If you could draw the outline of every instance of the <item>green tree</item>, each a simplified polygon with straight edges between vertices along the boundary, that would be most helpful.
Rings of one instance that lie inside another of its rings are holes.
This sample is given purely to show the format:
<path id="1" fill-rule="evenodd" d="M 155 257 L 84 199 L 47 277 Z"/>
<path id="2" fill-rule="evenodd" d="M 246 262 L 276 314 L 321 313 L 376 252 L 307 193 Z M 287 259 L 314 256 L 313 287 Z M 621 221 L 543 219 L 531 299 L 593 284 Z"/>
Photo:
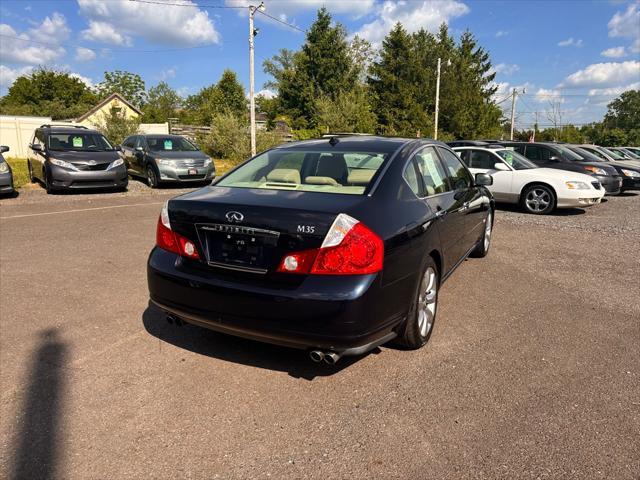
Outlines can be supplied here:
<path id="1" fill-rule="evenodd" d="M 270 61 L 264 63 L 265 72 L 271 74 L 274 80 L 269 85 L 277 89 L 281 112 L 291 118 L 295 128 L 313 127 L 317 124 L 316 111 L 316 99 L 324 95 L 334 100 L 341 94 L 353 88 L 357 73 L 354 69 L 349 53 L 346 31 L 341 24 L 332 25 L 332 16 L 323 8 L 318 11 L 316 19 L 308 31 L 305 41 L 300 52 L 293 53 L 284 49 Z"/>
<path id="2" fill-rule="evenodd" d="M 618 128 L 625 131 L 640 127 L 640 90 L 631 90 L 624 92 L 607 106 L 608 110 L 604 118 L 604 126 L 608 128 Z"/>
<path id="3" fill-rule="evenodd" d="M 327 127 L 327 133 L 351 132 L 364 133 L 375 133 L 376 127 L 376 118 L 372 111 L 364 88 L 358 88 L 348 92 L 343 93 L 334 100 L 327 96 L 320 97 L 317 102 L 317 118 L 319 127 Z"/>
<path id="4" fill-rule="evenodd" d="M 415 78 L 413 45 L 413 39 L 398 22 L 384 39 L 379 54 L 379 59 L 371 64 L 368 82 L 372 94 L 374 111 L 377 116 L 380 132 L 389 135 L 415 136 L 419 132 L 426 132 L 432 124 L 423 106 L 417 103 L 417 90 L 428 86 L 416 84 Z"/>
<path id="5" fill-rule="evenodd" d="M 213 119 L 217 114 L 224 113 L 228 113 L 236 117 L 242 122 L 246 122 L 247 105 L 244 93 L 244 88 L 239 82 L 236 75 L 233 71 L 227 69 L 223 73 L 219 81 L 214 85 L 202 88 L 197 94 L 189 96 L 185 103 L 186 108 L 190 111 L 189 118 L 191 122 L 198 123 L 204 125 L 210 125 Z"/>
<path id="6" fill-rule="evenodd" d="M 144 122 L 153 123 L 167 122 L 168 118 L 177 117 L 177 111 L 181 106 L 183 102 L 182 98 L 178 95 L 176 91 L 165 82 L 161 82 L 157 85 L 149 89 L 147 96 L 147 100 L 143 108 L 144 118 Z"/>
<path id="7" fill-rule="evenodd" d="M 103 114 L 102 118 L 98 119 L 95 126 L 108 140 L 114 144 L 121 144 L 125 137 L 139 133 L 140 120 L 137 118 L 127 118 L 126 113 L 113 107 L 110 110 L 108 114 Z"/>
<path id="8" fill-rule="evenodd" d="M 67 73 L 41 68 L 28 75 L 17 78 L 5 96 L 0 99 L 0 110 L 1 114 L 18 115 L 27 115 L 50 116 L 55 120 L 75 118 L 89 110 L 98 101 L 95 93 L 81 80 Z"/>
<path id="9" fill-rule="evenodd" d="M 134 105 L 139 108 L 143 106 L 146 100 L 145 82 L 139 75 L 124 71 L 117 70 L 112 72 L 105 72 L 103 81 L 97 85 L 96 90 L 102 99 L 114 93 L 118 93 Z"/>

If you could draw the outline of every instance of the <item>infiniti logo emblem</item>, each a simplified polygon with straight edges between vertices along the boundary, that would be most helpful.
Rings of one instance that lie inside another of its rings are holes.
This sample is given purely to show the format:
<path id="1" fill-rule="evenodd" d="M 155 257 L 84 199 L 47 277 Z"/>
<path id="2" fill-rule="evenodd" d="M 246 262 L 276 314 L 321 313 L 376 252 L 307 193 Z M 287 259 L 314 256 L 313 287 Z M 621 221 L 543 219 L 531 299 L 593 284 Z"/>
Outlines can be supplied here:
<path id="1" fill-rule="evenodd" d="M 238 223 L 242 222 L 244 218 L 243 214 L 237 211 L 231 211 L 226 213 L 226 218 L 228 222 L 233 223 Z"/>

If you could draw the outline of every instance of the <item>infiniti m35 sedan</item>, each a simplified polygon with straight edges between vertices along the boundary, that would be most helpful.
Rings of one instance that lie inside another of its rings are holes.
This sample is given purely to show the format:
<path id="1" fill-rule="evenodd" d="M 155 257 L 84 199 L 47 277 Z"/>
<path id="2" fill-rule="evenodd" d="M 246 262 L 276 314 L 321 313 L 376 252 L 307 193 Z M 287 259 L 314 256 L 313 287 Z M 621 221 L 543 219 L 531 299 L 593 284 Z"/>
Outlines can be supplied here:
<path id="1" fill-rule="evenodd" d="M 434 140 L 349 136 L 287 144 L 257 155 L 208 186 L 167 201 L 157 223 L 156 245 L 148 259 L 148 283 L 151 301 L 165 313 L 169 322 L 195 324 L 229 334 L 307 350 L 313 360 L 334 364 L 342 355 L 358 355 L 394 339 L 407 348 L 419 348 L 428 341 L 436 318 L 439 286 L 467 256 L 484 257 L 489 250 L 494 216 L 494 201 L 487 187 L 493 179 L 484 173 L 474 176 L 448 146 Z"/>

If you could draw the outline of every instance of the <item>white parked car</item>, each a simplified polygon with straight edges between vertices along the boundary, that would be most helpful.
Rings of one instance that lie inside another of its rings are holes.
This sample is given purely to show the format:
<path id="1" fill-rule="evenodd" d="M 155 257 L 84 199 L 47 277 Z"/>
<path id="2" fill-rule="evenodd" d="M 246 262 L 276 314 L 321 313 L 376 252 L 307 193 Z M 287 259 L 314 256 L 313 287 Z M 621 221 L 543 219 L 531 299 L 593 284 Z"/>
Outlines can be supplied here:
<path id="1" fill-rule="evenodd" d="M 597 179 L 585 174 L 557 169 L 539 168 L 525 157 L 511 149 L 502 147 L 477 147 L 458 147 L 454 149 L 473 173 L 487 173 L 493 176 L 493 185 L 487 187 L 493 194 L 496 201 L 519 204 L 529 213 L 538 214 L 548 214 L 557 208 L 586 207 L 599 203 L 606 192 Z"/>

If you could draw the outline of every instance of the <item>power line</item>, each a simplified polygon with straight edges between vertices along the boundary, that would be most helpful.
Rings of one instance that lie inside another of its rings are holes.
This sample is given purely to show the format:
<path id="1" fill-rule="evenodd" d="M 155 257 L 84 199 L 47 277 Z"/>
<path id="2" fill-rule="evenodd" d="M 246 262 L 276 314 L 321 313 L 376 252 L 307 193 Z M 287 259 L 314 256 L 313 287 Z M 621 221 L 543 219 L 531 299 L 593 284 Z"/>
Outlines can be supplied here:
<path id="1" fill-rule="evenodd" d="M 177 3 L 160 1 L 146 0 L 129 0 L 130 2 L 139 3 L 158 5 L 176 6 L 185 7 L 199 8 L 218 9 L 244 9 L 249 7 L 247 6 L 239 6 L 219 5 L 187 3 Z"/>
<path id="2" fill-rule="evenodd" d="M 300 28 L 294 25 L 282 20 L 263 11 L 260 11 L 261 14 L 279 23 L 289 27 L 300 32 L 305 33 L 306 33 L 306 30 Z"/>

